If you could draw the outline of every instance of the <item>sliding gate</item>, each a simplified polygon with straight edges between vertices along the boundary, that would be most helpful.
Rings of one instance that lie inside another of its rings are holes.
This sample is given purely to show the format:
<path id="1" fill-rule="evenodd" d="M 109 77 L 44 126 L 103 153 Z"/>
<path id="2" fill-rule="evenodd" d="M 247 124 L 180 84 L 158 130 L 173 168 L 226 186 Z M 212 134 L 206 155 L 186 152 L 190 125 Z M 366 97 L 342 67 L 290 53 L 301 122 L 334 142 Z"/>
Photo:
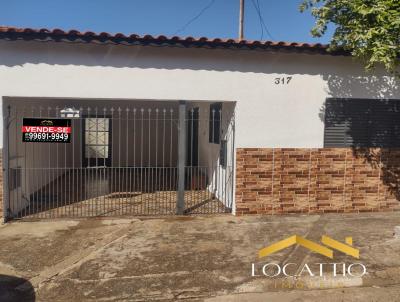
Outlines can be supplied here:
<path id="1" fill-rule="evenodd" d="M 148 102 L 143 106 L 137 107 L 131 103 L 119 106 L 82 106 L 66 103 L 59 106 L 48 106 L 42 103 L 29 106 L 16 104 L 4 108 L 4 148 L 3 152 L 4 178 L 4 215 L 6 220 L 25 217 L 30 218 L 84 217 L 99 216 L 197 214 L 227 213 L 231 211 L 233 199 L 233 176 L 234 122 L 233 112 L 225 115 L 222 103 L 193 105 L 186 102 L 161 104 Z"/>

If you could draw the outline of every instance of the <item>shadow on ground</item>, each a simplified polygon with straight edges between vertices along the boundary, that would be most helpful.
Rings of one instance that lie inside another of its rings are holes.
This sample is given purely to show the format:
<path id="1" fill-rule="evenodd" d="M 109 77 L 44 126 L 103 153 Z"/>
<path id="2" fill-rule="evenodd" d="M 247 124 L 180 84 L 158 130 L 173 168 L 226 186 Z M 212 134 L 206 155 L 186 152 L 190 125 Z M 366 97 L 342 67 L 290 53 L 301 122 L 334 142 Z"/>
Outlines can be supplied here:
<path id="1" fill-rule="evenodd" d="M 27 302 L 31 302 L 35 301 L 35 292 L 33 287 L 30 282 L 23 278 L 7 275 L 0 274 L 0 301 L 5 302 L 18 302 L 22 301 Z"/>

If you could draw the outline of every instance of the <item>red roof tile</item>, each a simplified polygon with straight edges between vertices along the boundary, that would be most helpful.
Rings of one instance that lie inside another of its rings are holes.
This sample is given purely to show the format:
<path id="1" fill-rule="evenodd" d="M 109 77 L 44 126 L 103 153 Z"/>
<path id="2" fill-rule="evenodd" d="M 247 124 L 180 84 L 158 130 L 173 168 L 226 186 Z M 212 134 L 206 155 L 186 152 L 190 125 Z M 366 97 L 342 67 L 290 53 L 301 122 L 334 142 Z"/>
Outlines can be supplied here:
<path id="1" fill-rule="evenodd" d="M 95 33 L 90 31 L 82 32 L 75 30 L 66 31 L 59 29 L 44 29 L 19 28 L 4 26 L 0 26 L 0 39 L 7 40 L 25 40 L 75 42 L 98 43 L 133 45 L 144 45 L 173 46 L 203 48 L 249 49 L 299 52 L 314 53 L 336 55 L 348 55 L 343 51 L 327 52 L 328 45 L 318 43 L 314 44 L 279 41 L 269 41 L 222 39 L 217 38 L 211 39 L 204 37 L 197 38 L 191 37 L 167 37 L 163 35 L 158 36 L 146 35 L 142 36 L 134 34 L 128 36 L 121 33 L 112 34 L 104 32 L 100 33 Z"/>

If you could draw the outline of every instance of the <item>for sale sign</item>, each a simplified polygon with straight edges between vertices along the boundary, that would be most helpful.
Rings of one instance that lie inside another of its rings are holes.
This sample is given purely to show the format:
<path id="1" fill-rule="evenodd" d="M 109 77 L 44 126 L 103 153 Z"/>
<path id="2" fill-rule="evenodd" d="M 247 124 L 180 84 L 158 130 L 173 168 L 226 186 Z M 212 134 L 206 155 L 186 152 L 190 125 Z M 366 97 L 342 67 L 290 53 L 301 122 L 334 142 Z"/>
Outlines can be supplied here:
<path id="1" fill-rule="evenodd" d="M 70 143 L 71 131 L 71 119 L 56 119 L 34 118 L 23 118 L 22 135 L 23 142 L 44 142 L 48 143 L 52 142 L 57 143 Z"/>

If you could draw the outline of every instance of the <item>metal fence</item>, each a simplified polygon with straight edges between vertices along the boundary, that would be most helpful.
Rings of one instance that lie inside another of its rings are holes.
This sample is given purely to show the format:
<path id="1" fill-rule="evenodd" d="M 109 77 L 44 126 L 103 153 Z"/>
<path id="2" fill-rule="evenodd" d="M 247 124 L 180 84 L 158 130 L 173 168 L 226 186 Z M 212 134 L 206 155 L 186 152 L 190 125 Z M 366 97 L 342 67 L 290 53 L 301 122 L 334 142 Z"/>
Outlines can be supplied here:
<path id="1" fill-rule="evenodd" d="M 6 220 L 16 218 L 46 218 L 137 215 L 210 214 L 231 212 L 233 197 L 234 110 L 225 110 L 223 104 L 210 104 L 170 103 L 166 107 L 149 103 L 137 108 L 134 103 L 116 107 L 104 106 L 80 106 L 65 104 L 53 107 L 42 103 L 28 107 L 19 104 L 8 106 L 4 115 L 4 207 Z"/>

